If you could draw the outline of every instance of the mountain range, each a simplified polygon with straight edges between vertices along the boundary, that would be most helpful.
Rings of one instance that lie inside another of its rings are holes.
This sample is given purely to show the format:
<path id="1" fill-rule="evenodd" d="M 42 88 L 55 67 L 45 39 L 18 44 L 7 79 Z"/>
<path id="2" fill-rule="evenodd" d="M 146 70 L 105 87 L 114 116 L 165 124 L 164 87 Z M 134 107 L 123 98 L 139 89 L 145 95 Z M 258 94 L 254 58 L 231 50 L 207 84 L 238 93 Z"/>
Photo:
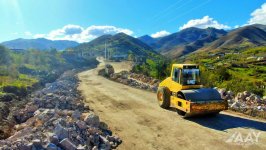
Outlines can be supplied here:
<path id="1" fill-rule="evenodd" d="M 157 47 L 155 46 L 156 42 L 161 38 L 152 38 L 152 37 L 148 35 L 143 35 L 145 36 L 138 37 L 138 39 L 147 44 L 151 46 L 152 47 Z"/>
<path id="2" fill-rule="evenodd" d="M 135 38 L 123 33 L 117 33 L 119 34 L 111 35 L 104 35 L 97 38 L 89 42 L 85 43 L 83 43 L 75 47 L 71 48 L 72 50 L 77 51 L 81 51 L 86 53 L 90 55 L 100 55 L 104 56 L 105 54 L 105 48 L 109 51 L 107 52 L 112 54 L 110 55 L 126 55 L 131 53 L 137 56 L 143 56 L 145 57 L 153 55 L 154 56 L 160 54 L 153 50 L 153 48 L 136 38 Z"/>
<path id="3" fill-rule="evenodd" d="M 123 55 L 132 53 L 137 56 L 157 56 L 161 54 L 169 58 L 175 59 L 193 52 L 202 51 L 224 50 L 231 49 L 235 50 L 248 47 L 265 46 L 266 44 L 266 25 L 254 24 L 227 31 L 220 29 L 210 28 L 202 29 L 193 27 L 182 30 L 164 37 L 154 38 L 148 35 L 145 35 L 138 38 L 135 38 L 123 33 L 119 33 L 114 35 L 103 35 L 89 42 L 80 44 L 72 41 L 53 41 L 42 38 L 36 39 L 18 39 L 1 43 L 7 47 L 13 49 L 26 49 L 33 48 L 43 50 L 53 48 L 60 50 L 66 49 L 85 53 L 88 55 L 98 55 L 105 56 L 105 47 L 108 51 L 108 55 Z"/>
<path id="4" fill-rule="evenodd" d="M 157 51 L 166 56 L 170 58 L 177 58 L 181 56 L 185 55 L 198 50 L 212 50 L 234 48 L 241 48 L 253 46 L 257 46 L 266 45 L 266 33 L 265 35 L 266 29 L 266 25 L 255 24 L 251 25 L 242 27 L 229 31 L 221 30 L 213 28 L 200 29 L 194 27 L 188 28 L 161 38 L 153 38 L 147 35 L 139 37 L 139 39 L 149 45 Z"/>
<path id="5" fill-rule="evenodd" d="M 239 28 L 230 32 L 226 35 L 220 38 L 213 42 L 209 45 L 201 49 L 202 50 L 208 50 L 206 51 L 217 50 L 236 49 L 240 49 L 244 48 L 249 47 L 263 46 L 266 45 L 266 31 L 262 28 L 266 29 L 266 26 L 260 25 L 261 26 L 255 25 L 250 25 L 252 26 L 247 26 Z"/>
<path id="6" fill-rule="evenodd" d="M 32 49 L 45 50 L 49 49 L 54 48 L 58 50 L 63 50 L 67 48 L 77 46 L 79 43 L 73 41 L 63 40 L 49 40 L 44 38 L 30 39 L 24 39 L 21 38 L 9 41 L 8 41 L 1 43 L 3 45 L 11 49 Z"/>

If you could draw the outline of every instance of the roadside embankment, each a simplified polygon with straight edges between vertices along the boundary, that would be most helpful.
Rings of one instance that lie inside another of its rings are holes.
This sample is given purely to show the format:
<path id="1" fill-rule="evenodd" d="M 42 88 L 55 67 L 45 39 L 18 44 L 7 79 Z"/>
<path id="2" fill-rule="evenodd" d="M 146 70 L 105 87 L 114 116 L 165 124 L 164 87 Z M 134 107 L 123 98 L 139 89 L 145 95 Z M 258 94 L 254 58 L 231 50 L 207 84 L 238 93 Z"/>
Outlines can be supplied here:
<path id="1" fill-rule="evenodd" d="M 112 135 L 112 132 L 110 131 L 105 123 L 101 122 L 99 117 L 90 110 L 88 106 L 85 107 L 81 96 L 77 89 L 78 81 L 76 74 L 78 70 L 70 70 L 72 71 L 67 71 L 53 83 L 47 83 L 43 89 L 36 91 L 29 96 L 29 101 L 25 103 L 23 108 L 9 108 L 8 106 L 4 106 L 9 113 L 7 117 L 5 115 L 3 119 L 7 124 L 1 128 L 1 135 L 5 135 L 4 139 L 0 140 L 0 149 L 6 150 L 17 149 L 31 150 L 32 149 L 67 149 L 71 150 L 80 149 L 111 149 L 117 147 L 121 142 L 120 138 Z"/>
<path id="2" fill-rule="evenodd" d="M 135 88 L 142 89 L 154 92 L 158 91 L 157 90 L 157 88 L 160 82 L 158 79 L 153 79 L 155 78 L 150 77 L 140 74 L 133 73 L 129 71 L 123 71 L 115 73 L 114 69 L 111 65 L 107 64 L 103 69 L 99 70 L 98 74 L 116 82 L 118 82 Z"/>

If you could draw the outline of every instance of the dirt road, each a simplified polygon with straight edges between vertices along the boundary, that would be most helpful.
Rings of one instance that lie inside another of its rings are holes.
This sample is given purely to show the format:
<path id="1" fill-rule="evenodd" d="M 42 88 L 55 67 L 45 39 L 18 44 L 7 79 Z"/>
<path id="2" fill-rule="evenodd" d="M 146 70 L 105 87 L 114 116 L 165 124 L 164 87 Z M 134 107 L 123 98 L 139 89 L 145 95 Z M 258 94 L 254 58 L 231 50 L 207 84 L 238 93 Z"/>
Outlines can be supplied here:
<path id="1" fill-rule="evenodd" d="M 181 149 L 195 149 L 199 150 L 204 149 L 232 149 L 230 150 L 239 149 L 266 149 L 266 123 L 263 121 L 253 120 L 241 117 L 224 112 L 215 117 L 207 117 L 184 119 L 177 115 L 176 111 L 162 109 L 158 106 L 155 94 L 150 92 L 132 88 L 109 80 L 97 75 L 98 69 L 102 67 L 103 63 L 101 63 L 98 68 L 82 72 L 78 75 L 81 81 L 79 88 L 85 97 L 85 101 L 100 117 L 102 121 L 108 124 L 110 129 L 116 134 L 120 136 L 123 142 L 118 148 L 123 150 L 162 149 L 170 150 Z M 117 63 L 114 69 L 128 69 L 130 64 L 122 64 Z M 259 134 L 257 139 L 256 143 L 256 135 Z"/>

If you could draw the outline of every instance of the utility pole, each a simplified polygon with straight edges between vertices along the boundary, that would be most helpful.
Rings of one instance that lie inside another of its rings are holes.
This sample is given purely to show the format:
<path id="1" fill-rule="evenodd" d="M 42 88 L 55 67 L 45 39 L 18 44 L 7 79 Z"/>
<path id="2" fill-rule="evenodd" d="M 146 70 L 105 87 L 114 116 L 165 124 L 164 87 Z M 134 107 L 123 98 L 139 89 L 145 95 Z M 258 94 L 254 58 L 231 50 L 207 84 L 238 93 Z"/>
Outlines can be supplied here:
<path id="1" fill-rule="evenodd" d="M 107 53 L 106 44 L 106 40 L 105 42 L 105 61 L 107 58 Z"/>
<path id="2" fill-rule="evenodd" d="M 108 49 L 108 58 L 110 61 L 111 55 L 111 49 Z M 110 45 L 109 46 L 110 48 Z"/>
<path id="3" fill-rule="evenodd" d="M 110 57 L 110 49 L 107 49 L 107 58 L 109 61 Z"/>
<path id="4" fill-rule="evenodd" d="M 108 58 L 110 61 L 111 54 L 111 50 L 109 48 L 109 53 L 107 54 L 109 54 Z"/>

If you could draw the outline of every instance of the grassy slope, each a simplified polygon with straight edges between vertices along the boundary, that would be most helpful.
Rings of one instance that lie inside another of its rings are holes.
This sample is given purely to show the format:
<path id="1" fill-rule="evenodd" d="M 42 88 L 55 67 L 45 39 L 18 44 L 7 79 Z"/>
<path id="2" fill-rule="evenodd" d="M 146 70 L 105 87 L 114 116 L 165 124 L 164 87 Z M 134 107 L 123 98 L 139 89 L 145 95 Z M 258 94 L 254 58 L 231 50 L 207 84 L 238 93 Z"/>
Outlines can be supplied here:
<path id="1" fill-rule="evenodd" d="M 3 94 L 3 87 L 8 86 L 13 86 L 19 88 L 17 89 L 31 87 L 37 83 L 41 83 L 42 84 L 53 80 L 65 70 L 68 68 L 73 68 L 73 65 L 69 63 L 63 58 L 63 52 L 58 52 L 54 50 L 45 51 L 31 50 L 21 53 L 17 53 L 5 48 L 1 46 L 2 52 L 5 51 L 4 55 L 0 56 L 1 61 L 0 66 L 0 94 Z M 74 57 L 74 55 L 71 56 Z"/>
<path id="2" fill-rule="evenodd" d="M 19 88 L 23 88 L 30 87 L 39 82 L 39 78 L 36 76 L 27 74 L 23 74 L 19 72 L 19 67 L 23 66 L 24 67 L 30 70 L 35 71 L 47 71 L 51 69 L 49 65 L 45 64 L 45 62 L 41 63 L 38 63 L 45 60 L 36 60 L 39 58 L 34 55 L 39 55 L 44 57 L 49 55 L 44 52 L 41 52 L 33 51 L 27 54 L 24 54 L 14 53 L 10 51 L 9 52 L 10 61 L 9 64 L 1 64 L 0 67 L 1 72 L 0 79 L 0 91 L 3 95 L 2 89 L 3 91 L 3 87 L 8 86 L 13 86 Z"/>
<path id="3" fill-rule="evenodd" d="M 75 51 L 82 51 L 91 55 L 100 55 L 104 56 L 105 54 L 105 45 L 106 43 L 106 47 L 111 54 L 112 55 L 123 55 L 132 54 L 136 56 L 153 57 L 159 55 L 157 52 L 153 51 L 153 49 L 149 46 L 138 39 L 134 38 L 123 33 L 119 33 L 115 35 L 104 35 L 97 38 L 87 43 L 80 44 L 79 46 L 72 48 Z"/>
<path id="4" fill-rule="evenodd" d="M 217 73 L 217 69 L 225 67 L 227 72 L 229 73 L 230 77 L 229 79 L 220 81 L 215 81 L 218 79 L 214 77 L 207 80 L 214 80 L 209 82 L 214 82 L 213 86 L 224 87 L 228 88 L 234 91 L 238 92 L 238 89 L 241 90 L 246 88 L 246 90 L 251 89 L 252 91 L 252 85 L 254 90 L 256 86 L 265 85 L 266 81 L 266 65 L 253 64 L 250 62 L 256 62 L 256 59 L 246 59 L 251 56 L 260 57 L 266 57 L 266 46 L 263 47 L 248 48 L 246 49 L 238 50 L 239 53 L 233 54 L 227 54 L 223 57 L 217 58 L 219 56 L 213 56 L 211 55 L 222 51 L 218 51 L 210 53 L 202 52 L 197 53 L 186 56 L 178 60 L 180 61 L 196 63 L 200 64 L 205 71 L 208 76 L 215 76 Z M 230 52 L 232 53 L 237 51 L 234 50 L 228 50 L 225 52 Z M 259 93 L 261 96 L 263 92 L 265 96 L 266 94 L 265 88 L 264 91 Z M 246 86 L 244 87 L 236 87 L 238 86 Z M 237 83 L 241 82 L 244 84 Z M 259 91 L 254 91 L 257 92 Z"/>
<path id="5" fill-rule="evenodd" d="M 9 86 L 24 87 L 32 86 L 34 84 L 38 82 L 38 78 L 24 74 L 18 74 L 20 75 L 16 78 L 13 78 L 9 76 L 0 76 L 0 88 L 5 86 Z"/>

